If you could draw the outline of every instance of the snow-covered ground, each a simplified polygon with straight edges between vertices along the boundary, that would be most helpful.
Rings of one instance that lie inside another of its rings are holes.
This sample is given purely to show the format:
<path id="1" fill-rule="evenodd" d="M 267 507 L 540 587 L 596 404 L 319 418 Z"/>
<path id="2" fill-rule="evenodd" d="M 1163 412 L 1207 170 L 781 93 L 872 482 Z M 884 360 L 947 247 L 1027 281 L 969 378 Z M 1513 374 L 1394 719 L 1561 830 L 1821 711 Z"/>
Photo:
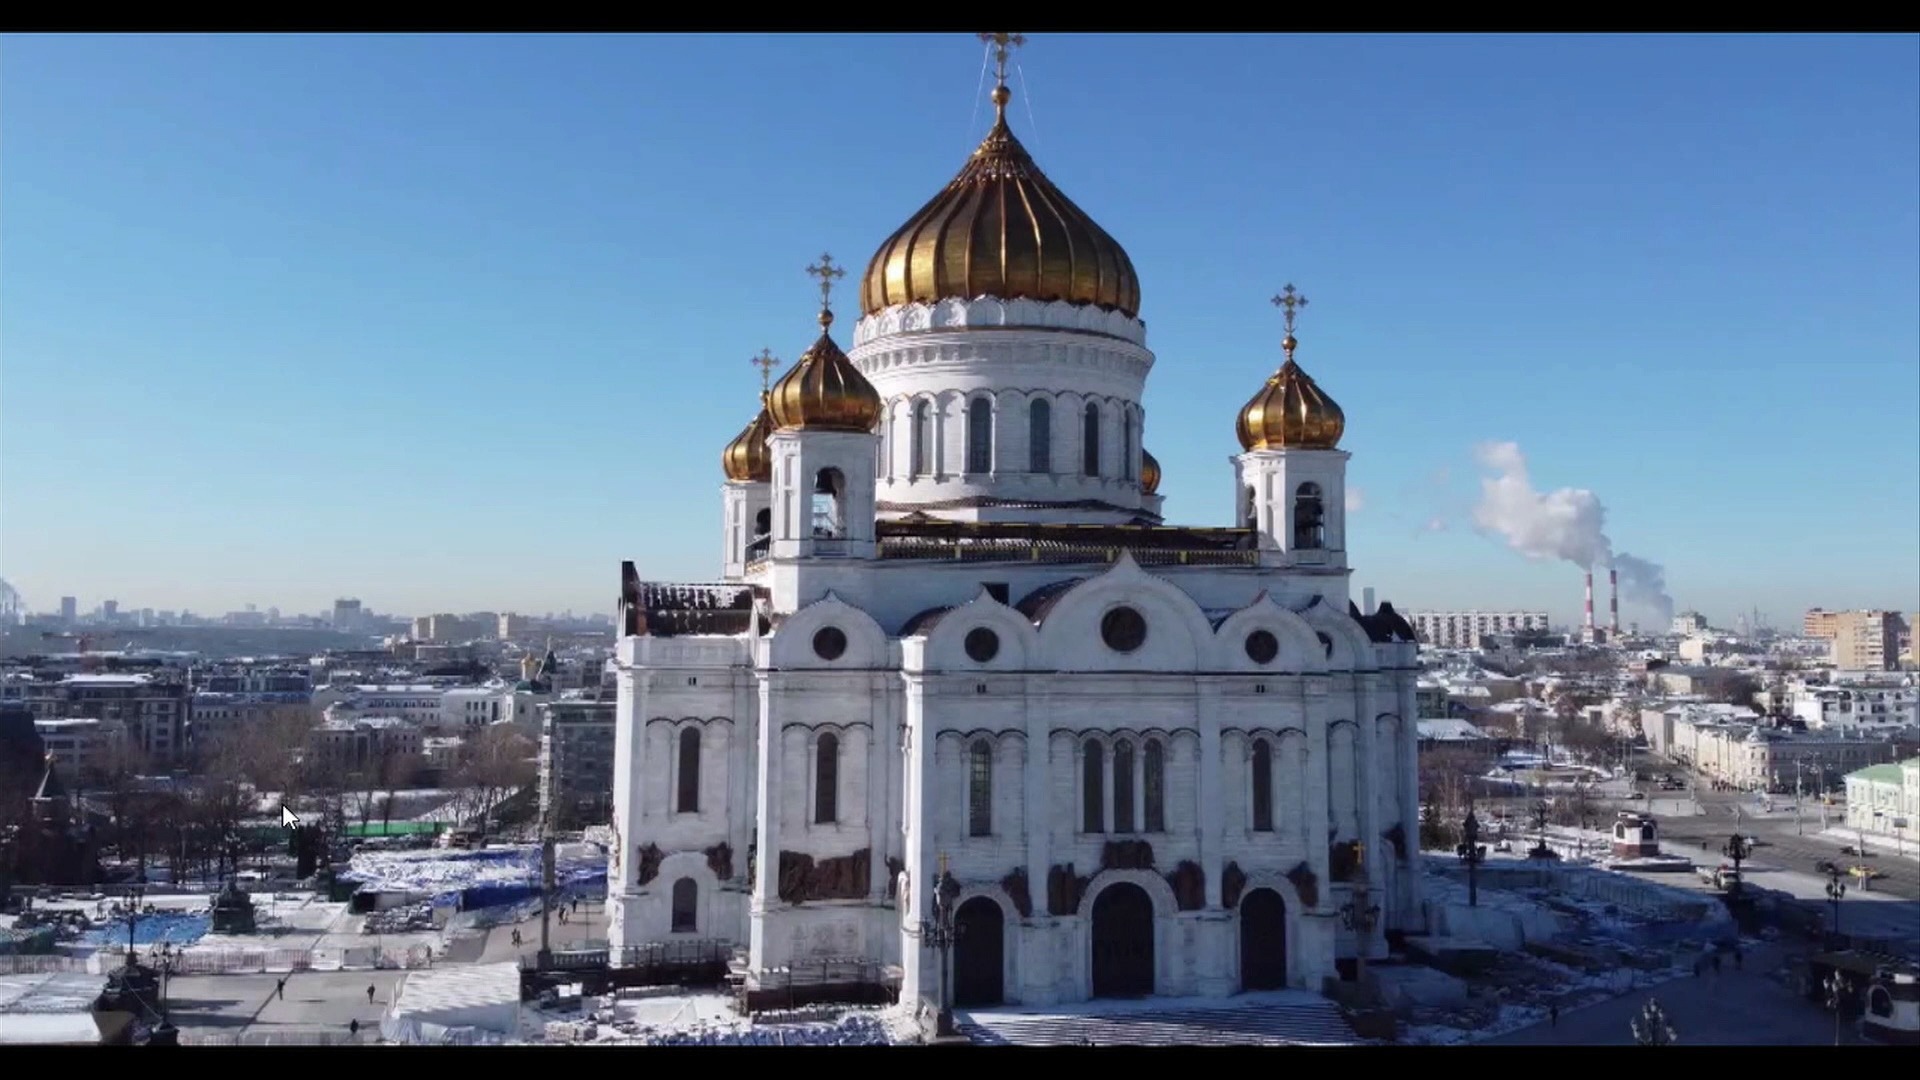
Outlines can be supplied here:
<path id="1" fill-rule="evenodd" d="M 657 996 L 588 998 L 579 1009 L 531 1010 L 527 1041 L 644 1045 L 886 1045 L 909 1040 L 900 1019 L 879 1008 L 828 1007 L 790 1012 L 768 1012 L 749 1018 L 737 1014 L 730 999 L 719 993 L 670 993 Z"/>

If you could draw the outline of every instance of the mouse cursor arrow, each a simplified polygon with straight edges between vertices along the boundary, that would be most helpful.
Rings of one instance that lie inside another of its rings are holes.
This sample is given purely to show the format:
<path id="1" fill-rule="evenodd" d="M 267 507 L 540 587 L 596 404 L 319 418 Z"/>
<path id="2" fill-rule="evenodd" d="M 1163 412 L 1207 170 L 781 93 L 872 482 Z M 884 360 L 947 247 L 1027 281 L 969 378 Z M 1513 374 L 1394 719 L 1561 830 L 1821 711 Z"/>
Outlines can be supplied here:
<path id="1" fill-rule="evenodd" d="M 290 809 L 283 805 L 282 812 L 282 822 L 283 826 L 289 829 L 294 829 L 300 827 L 300 819 Z"/>

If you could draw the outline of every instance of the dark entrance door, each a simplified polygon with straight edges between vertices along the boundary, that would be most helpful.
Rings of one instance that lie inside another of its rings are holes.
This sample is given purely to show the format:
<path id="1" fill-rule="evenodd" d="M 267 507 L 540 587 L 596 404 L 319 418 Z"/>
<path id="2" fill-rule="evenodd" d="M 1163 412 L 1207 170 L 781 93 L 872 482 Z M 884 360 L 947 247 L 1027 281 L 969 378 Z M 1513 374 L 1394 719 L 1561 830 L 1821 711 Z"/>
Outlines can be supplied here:
<path id="1" fill-rule="evenodd" d="M 1135 997 L 1151 995 L 1154 991 L 1154 914 L 1151 899 L 1139 886 L 1124 882 L 1109 886 L 1096 898 L 1092 913 L 1092 993 L 1094 997 Z"/>
<path id="2" fill-rule="evenodd" d="M 957 937 L 954 947 L 953 1003 L 957 1008 L 1000 1004 L 1004 998 L 1004 919 L 999 903 L 986 897 L 975 897 L 960 906 L 954 917 Z"/>
<path id="3" fill-rule="evenodd" d="M 1251 991 L 1286 988 L 1286 935 L 1284 901 L 1275 890 L 1262 888 L 1250 891 L 1241 901 L 1239 923 L 1242 989 Z"/>

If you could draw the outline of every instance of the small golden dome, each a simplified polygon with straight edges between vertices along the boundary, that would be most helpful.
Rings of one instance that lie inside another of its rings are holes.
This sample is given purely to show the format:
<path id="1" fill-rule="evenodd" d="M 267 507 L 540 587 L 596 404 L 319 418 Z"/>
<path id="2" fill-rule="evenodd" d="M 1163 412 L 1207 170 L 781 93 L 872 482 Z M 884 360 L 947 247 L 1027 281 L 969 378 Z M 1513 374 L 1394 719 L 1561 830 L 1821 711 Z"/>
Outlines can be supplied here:
<path id="1" fill-rule="evenodd" d="M 771 453 L 767 445 L 767 439 L 774 429 L 772 420 L 763 393 L 763 408 L 751 423 L 722 451 L 723 469 L 728 481 L 770 483 L 772 472 Z"/>
<path id="2" fill-rule="evenodd" d="M 956 177 L 879 247 L 864 276 L 861 293 L 863 312 L 870 315 L 898 304 L 984 296 L 1091 304 L 1137 317 L 1141 296 L 1139 280 L 1128 255 L 1116 241 L 1046 178 L 1008 127 L 1004 114 L 1008 92 L 1002 84 L 993 93 L 998 116 L 991 130 Z"/>
<path id="3" fill-rule="evenodd" d="M 833 319 L 831 312 L 822 310 L 819 319 L 823 334 L 773 386 L 767 400 L 767 411 L 775 429 L 871 433 L 877 425 L 884 407 L 877 391 L 836 344 L 828 331 Z"/>
<path id="4" fill-rule="evenodd" d="M 1290 333 L 1284 343 L 1288 359 L 1239 413 L 1236 434 L 1247 451 L 1277 449 L 1334 449 L 1344 432 L 1344 413 L 1295 362 L 1292 356 L 1296 343 Z"/>
<path id="5" fill-rule="evenodd" d="M 1162 478 L 1161 466 L 1155 457 L 1143 448 L 1140 476 L 1140 487 L 1143 494 L 1148 495 L 1156 494 Z"/>

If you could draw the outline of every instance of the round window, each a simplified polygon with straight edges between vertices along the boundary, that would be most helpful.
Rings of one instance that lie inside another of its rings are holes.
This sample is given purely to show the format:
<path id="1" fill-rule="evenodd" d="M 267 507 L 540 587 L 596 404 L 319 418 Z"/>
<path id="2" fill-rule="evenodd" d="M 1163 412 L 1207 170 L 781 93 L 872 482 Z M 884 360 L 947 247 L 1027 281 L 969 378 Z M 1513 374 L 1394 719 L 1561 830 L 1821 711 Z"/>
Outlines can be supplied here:
<path id="1" fill-rule="evenodd" d="M 1147 625 L 1143 616 L 1134 608 L 1122 606 L 1107 612 L 1101 623 L 1101 635 L 1104 642 L 1111 650 L 1124 653 L 1136 650 L 1143 644 L 1147 633 Z"/>
<path id="2" fill-rule="evenodd" d="M 1256 630 L 1248 635 L 1245 642 L 1245 650 L 1248 657 L 1256 663 L 1264 665 L 1272 662 L 1278 655 L 1279 645 L 1275 636 L 1267 630 Z"/>
<path id="3" fill-rule="evenodd" d="M 1000 643 L 997 634 L 989 628 L 978 627 L 969 631 L 964 638 L 964 648 L 967 655 L 976 662 L 984 664 L 994 659 L 999 651 Z"/>
<path id="4" fill-rule="evenodd" d="M 823 660 L 832 661 L 842 656 L 847 649 L 847 639 L 843 631 L 835 627 L 826 627 L 817 632 L 813 639 L 813 648 L 817 656 Z"/>

